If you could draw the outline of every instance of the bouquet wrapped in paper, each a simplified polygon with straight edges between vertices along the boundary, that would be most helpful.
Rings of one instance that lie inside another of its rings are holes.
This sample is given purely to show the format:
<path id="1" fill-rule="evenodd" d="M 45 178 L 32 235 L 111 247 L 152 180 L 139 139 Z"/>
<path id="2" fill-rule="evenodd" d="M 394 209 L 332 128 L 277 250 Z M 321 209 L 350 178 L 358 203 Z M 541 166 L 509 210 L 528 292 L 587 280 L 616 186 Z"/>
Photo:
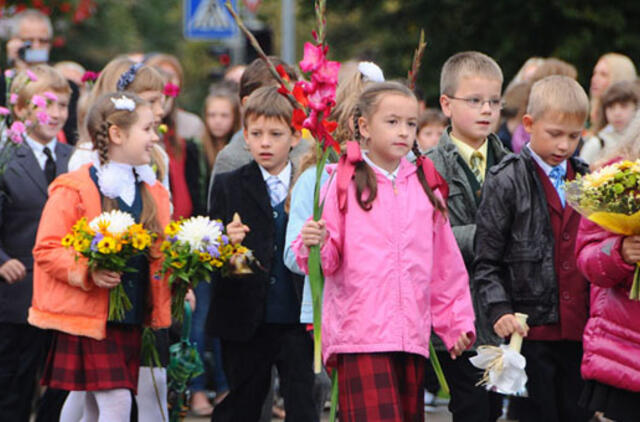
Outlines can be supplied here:
<path id="1" fill-rule="evenodd" d="M 593 173 L 583 176 L 579 176 L 573 181 L 567 182 L 565 186 L 567 202 L 583 216 L 607 230 L 614 233 L 626 236 L 640 235 L 640 159 L 635 161 L 621 161 L 605 166 Z M 633 283 L 629 296 L 633 300 L 640 300 L 640 283 L 639 264 L 636 264 Z"/>
<path id="2" fill-rule="evenodd" d="M 232 245 L 225 233 L 225 228 L 220 220 L 212 220 L 207 217 L 199 216 L 170 223 L 165 229 L 166 240 L 162 244 L 161 249 L 164 255 L 164 260 L 161 275 L 169 274 L 169 283 L 172 288 L 172 317 L 181 321 L 184 313 L 184 300 L 188 289 L 195 288 L 200 281 L 210 281 L 212 272 L 217 270 L 236 274 L 253 272 L 248 267 L 243 265 L 247 259 L 251 259 L 251 252 L 246 248 L 240 245 Z"/>
<path id="3" fill-rule="evenodd" d="M 127 266 L 127 262 L 134 256 L 148 252 L 155 236 L 134 221 L 130 214 L 117 210 L 108 212 L 104 212 L 89 222 L 83 217 L 74 224 L 70 233 L 61 240 L 61 244 L 67 248 L 73 248 L 77 254 L 76 258 L 83 256 L 87 258 L 90 270 L 103 269 L 121 273 L 135 271 Z M 125 313 L 132 308 L 132 304 L 123 287 L 120 283 L 110 291 L 108 320 L 113 321 L 120 321 L 124 319 Z"/>

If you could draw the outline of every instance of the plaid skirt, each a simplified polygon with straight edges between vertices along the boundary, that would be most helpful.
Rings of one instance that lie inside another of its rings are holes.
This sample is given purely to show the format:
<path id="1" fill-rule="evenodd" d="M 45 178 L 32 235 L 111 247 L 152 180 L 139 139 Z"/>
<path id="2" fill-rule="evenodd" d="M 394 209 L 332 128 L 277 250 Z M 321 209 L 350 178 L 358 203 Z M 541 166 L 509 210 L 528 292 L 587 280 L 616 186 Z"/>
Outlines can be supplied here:
<path id="1" fill-rule="evenodd" d="M 424 421 L 424 383 L 426 359 L 422 356 L 399 352 L 382 353 L 342 354 L 337 355 L 337 363 L 339 390 L 339 403 L 340 421 L 345 422 L 365 422 L 384 421 L 405 422 Z"/>
<path id="2" fill-rule="evenodd" d="M 41 383 L 50 387 L 70 391 L 93 391 L 124 388 L 131 390 L 135 393 L 137 388 L 141 354 L 141 327 L 132 325 L 115 325 L 107 324 L 106 338 L 101 340 L 59 332 L 54 334 Z"/>

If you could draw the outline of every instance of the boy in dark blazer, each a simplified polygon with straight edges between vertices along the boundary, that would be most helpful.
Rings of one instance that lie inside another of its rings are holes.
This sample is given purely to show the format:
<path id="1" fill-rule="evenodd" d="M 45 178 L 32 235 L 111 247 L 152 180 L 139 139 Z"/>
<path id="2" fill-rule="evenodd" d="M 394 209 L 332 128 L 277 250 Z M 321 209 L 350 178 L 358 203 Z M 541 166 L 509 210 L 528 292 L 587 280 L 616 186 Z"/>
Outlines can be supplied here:
<path id="1" fill-rule="evenodd" d="M 17 96 L 13 117 L 30 123 L 22 143 L 16 146 L 6 164 L 4 173 L 0 175 L 0 420 L 23 421 L 29 420 L 36 376 L 47 352 L 48 340 L 46 332 L 27 324 L 27 312 L 31 304 L 33 288 L 33 260 L 32 253 L 42 210 L 48 198 L 48 184 L 57 176 L 66 172 L 72 147 L 57 141 L 57 135 L 62 129 L 67 119 L 70 90 L 68 83 L 57 71 L 47 65 L 39 65 L 31 68 L 38 80 L 26 82 L 26 73 L 19 74 L 13 81 L 11 92 Z M 45 92 L 54 94 L 57 98 L 54 102 L 51 95 L 45 107 L 35 105 L 34 96 L 44 97 Z M 47 113 L 46 125 L 43 117 L 37 118 L 37 113 Z"/>
<path id="2" fill-rule="evenodd" d="M 242 243 L 252 251 L 263 268 L 244 278 L 220 278 L 215 281 L 208 318 L 209 335 L 221 337 L 223 366 L 229 382 L 230 393 L 214 410 L 212 418 L 215 422 L 238 421 L 257 421 L 270 386 L 272 365 L 277 365 L 281 383 L 280 389 L 285 401 L 287 421 L 317 421 L 318 417 L 314 409 L 312 390 L 314 379 L 312 368 L 312 340 L 299 320 L 302 286 L 302 278 L 291 273 L 284 265 L 283 254 L 287 220 L 285 205 L 294 171 L 289 158 L 289 151 L 300 142 L 300 133 L 291 126 L 293 108 L 287 99 L 277 92 L 277 87 L 264 87 L 253 92 L 245 104 L 243 133 L 254 161 L 234 171 L 217 175 L 212 188 L 210 216 L 227 223 L 227 233 L 232 243 Z M 243 221 L 232 217 L 237 213 Z"/>

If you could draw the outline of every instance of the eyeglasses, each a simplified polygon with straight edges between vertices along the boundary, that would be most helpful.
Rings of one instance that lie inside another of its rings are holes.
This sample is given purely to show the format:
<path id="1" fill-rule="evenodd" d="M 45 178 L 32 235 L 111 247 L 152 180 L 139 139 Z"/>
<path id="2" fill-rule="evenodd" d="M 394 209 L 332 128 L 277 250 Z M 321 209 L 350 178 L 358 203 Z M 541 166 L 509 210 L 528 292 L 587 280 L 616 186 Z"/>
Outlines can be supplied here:
<path id="1" fill-rule="evenodd" d="M 474 109 L 478 109 L 482 108 L 485 103 L 488 103 L 492 110 L 499 110 L 503 108 L 503 103 L 501 99 L 494 99 L 484 100 L 478 97 L 462 98 L 450 96 L 446 96 L 450 99 L 464 101 L 469 107 Z"/>

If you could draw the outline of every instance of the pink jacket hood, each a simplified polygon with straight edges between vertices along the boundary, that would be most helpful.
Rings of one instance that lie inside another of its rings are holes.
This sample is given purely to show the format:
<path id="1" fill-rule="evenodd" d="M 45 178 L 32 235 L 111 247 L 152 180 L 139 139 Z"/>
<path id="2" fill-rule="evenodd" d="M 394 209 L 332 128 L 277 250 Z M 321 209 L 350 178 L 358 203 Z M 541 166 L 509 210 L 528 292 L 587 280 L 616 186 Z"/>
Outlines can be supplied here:
<path id="1" fill-rule="evenodd" d="M 394 183 L 375 169 L 378 188 L 377 196 L 370 211 L 363 211 L 356 199 L 356 187 L 353 181 L 348 185 L 346 213 L 339 210 L 336 176 L 326 187 L 326 199 L 323 216 L 327 223 L 328 237 L 321 251 L 323 271 L 326 277 L 324 290 L 322 338 L 325 363 L 337 353 L 361 353 L 401 351 L 429 357 L 428 346 L 432 325 L 448 348 L 452 348 L 461 333 L 466 333 L 475 340 L 474 317 L 466 269 L 449 223 L 431 205 L 416 175 L 416 167 L 403 158 Z M 308 249 L 299 238 L 292 244 L 300 267 L 307 273 Z"/>
<path id="2" fill-rule="evenodd" d="M 640 301 L 632 301 L 628 297 L 633 277 L 634 267 L 623 261 L 621 254 L 621 244 L 623 237 L 608 232 L 591 222 L 583 218 L 580 226 L 576 246 L 577 266 L 591 283 L 590 316 L 584 331 L 583 340 L 584 353 L 581 370 L 584 379 L 591 379 L 626 390 L 640 392 L 640 313 Z"/>

